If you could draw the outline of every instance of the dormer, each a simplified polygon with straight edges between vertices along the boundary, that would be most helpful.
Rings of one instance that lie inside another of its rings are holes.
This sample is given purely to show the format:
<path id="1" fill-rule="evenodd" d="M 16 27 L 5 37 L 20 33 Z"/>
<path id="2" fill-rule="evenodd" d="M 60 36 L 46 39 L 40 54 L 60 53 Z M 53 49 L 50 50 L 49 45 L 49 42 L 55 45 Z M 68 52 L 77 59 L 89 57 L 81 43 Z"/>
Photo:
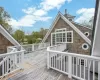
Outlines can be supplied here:
<path id="1" fill-rule="evenodd" d="M 73 21 L 75 17 L 76 16 L 73 16 L 67 13 L 67 9 L 65 9 L 65 14 L 64 15 L 69 21 Z"/>

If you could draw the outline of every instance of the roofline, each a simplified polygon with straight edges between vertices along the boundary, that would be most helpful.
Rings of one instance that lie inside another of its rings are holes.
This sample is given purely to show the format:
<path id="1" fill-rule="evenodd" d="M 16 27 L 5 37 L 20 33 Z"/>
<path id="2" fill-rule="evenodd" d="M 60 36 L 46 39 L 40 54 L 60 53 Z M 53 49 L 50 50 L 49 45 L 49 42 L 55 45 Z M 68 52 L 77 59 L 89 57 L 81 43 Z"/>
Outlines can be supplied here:
<path id="1" fill-rule="evenodd" d="M 79 23 L 72 21 L 74 23 L 81 26 L 89 29 L 92 30 L 92 28 L 87 27 Z"/>
<path id="2" fill-rule="evenodd" d="M 91 44 L 91 40 L 84 35 L 83 32 L 82 32 L 73 24 L 66 18 L 61 14 L 63 13 L 60 13 L 62 18 L 64 19 L 66 23 L 70 23 L 68 24 L 80 35 L 90 46 Z"/>
<path id="3" fill-rule="evenodd" d="M 50 28 L 43 39 L 41 43 L 44 43 L 46 39 L 50 33 L 52 29 L 56 24 L 59 18 L 60 18 L 59 15 L 60 12 L 59 11 L 56 17 L 53 21 L 50 27 Z"/>
<path id="4" fill-rule="evenodd" d="M 1 34 L 7 38 L 13 45 L 20 45 L 11 35 L 2 25 L 0 25 L 1 33 Z M 12 38 L 10 39 L 14 41 L 15 42 L 11 42 L 9 39 Z M 9 37 L 10 37 L 11 38 L 9 38 Z"/>
<path id="5" fill-rule="evenodd" d="M 56 17 L 60 17 L 73 28 L 85 41 L 90 45 L 91 45 L 91 40 L 84 35 L 78 28 L 74 25 L 66 18 L 65 19 L 65 15 L 64 17 L 63 15 L 60 11 L 57 16 L 55 17 L 58 18 Z M 42 42 L 44 42 L 49 35 L 53 28 L 54 28 L 55 25 L 54 22 L 48 32 L 44 38 Z M 58 21 L 53 21 L 56 22 Z M 56 18 L 55 20 L 57 20 Z"/>

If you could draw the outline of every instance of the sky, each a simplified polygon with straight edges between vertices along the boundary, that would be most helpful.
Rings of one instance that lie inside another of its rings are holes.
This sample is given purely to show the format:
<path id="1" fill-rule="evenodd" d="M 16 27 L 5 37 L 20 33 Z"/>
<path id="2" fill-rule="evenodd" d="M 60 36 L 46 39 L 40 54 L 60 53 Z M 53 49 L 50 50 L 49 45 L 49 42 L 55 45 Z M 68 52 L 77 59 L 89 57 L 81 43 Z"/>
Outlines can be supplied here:
<path id="1" fill-rule="evenodd" d="M 24 31 L 26 31 L 24 32 L 28 34 L 31 33 L 33 31 L 38 31 L 41 29 L 39 28 L 44 28 L 49 29 L 59 10 L 62 14 L 64 14 L 64 10 L 67 9 L 67 13 L 72 14 L 70 15 L 76 16 L 75 21 L 75 22 L 80 23 L 84 21 L 88 21 L 94 14 L 95 8 L 95 0 L 0 0 L 0 6 L 5 8 L 4 9 L 9 13 L 10 17 L 11 15 L 10 21 L 7 22 L 11 25 L 12 25 L 13 29 L 18 30 L 16 29 L 20 29 Z"/>

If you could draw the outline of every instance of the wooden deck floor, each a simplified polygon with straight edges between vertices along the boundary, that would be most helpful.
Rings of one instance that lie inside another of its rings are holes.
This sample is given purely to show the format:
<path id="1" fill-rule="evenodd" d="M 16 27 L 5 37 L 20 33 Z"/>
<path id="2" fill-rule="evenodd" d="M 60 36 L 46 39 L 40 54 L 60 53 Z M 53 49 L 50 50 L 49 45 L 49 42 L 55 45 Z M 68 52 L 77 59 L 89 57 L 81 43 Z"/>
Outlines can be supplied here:
<path id="1" fill-rule="evenodd" d="M 24 71 L 18 72 L 15 74 L 13 75 L 15 76 L 10 77 L 9 80 L 69 80 L 67 76 L 68 75 L 65 75 L 61 73 L 51 69 L 47 69 L 46 65 L 47 61 L 46 59 L 47 55 L 46 57 L 47 53 L 46 50 L 39 50 L 41 51 L 37 51 L 29 54 L 25 54 L 25 60 L 24 69 L 25 67 Z"/>

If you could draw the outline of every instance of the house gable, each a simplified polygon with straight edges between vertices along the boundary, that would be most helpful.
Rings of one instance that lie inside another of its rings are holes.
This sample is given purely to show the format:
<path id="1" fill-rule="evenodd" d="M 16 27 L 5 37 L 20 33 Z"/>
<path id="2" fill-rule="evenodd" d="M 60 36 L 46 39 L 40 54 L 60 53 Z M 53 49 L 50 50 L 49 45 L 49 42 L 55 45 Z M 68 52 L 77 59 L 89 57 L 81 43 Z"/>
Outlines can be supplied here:
<path id="1" fill-rule="evenodd" d="M 20 45 L 9 33 L 6 29 L 3 29 L 5 28 L 0 25 L 0 33 L 6 38 L 14 45 L 16 45 L 20 46 Z"/>
<path id="2" fill-rule="evenodd" d="M 85 36 L 77 27 L 74 26 L 76 25 L 74 25 L 66 18 L 59 12 L 55 20 L 56 21 L 53 21 L 57 23 L 60 18 L 61 18 L 66 22 L 64 23 L 68 23 L 68 25 L 74 29 L 86 42 L 90 45 L 91 43 L 90 39 Z M 44 38 L 42 42 L 45 42 L 48 37 L 50 34 L 55 25 L 54 23 L 53 23 L 51 27 Z M 61 24 L 60 28 L 62 26 L 63 27 L 61 23 L 60 26 Z M 57 26 L 57 28 L 58 28 L 58 27 Z"/>
<path id="3" fill-rule="evenodd" d="M 7 52 L 7 47 L 10 46 L 21 46 L 9 33 L 5 28 L 0 25 L 0 53 L 3 53 Z"/>
<path id="4" fill-rule="evenodd" d="M 7 47 L 9 46 L 13 46 L 13 44 L 6 38 L 0 33 L 0 54 L 8 52 L 7 51 Z"/>

